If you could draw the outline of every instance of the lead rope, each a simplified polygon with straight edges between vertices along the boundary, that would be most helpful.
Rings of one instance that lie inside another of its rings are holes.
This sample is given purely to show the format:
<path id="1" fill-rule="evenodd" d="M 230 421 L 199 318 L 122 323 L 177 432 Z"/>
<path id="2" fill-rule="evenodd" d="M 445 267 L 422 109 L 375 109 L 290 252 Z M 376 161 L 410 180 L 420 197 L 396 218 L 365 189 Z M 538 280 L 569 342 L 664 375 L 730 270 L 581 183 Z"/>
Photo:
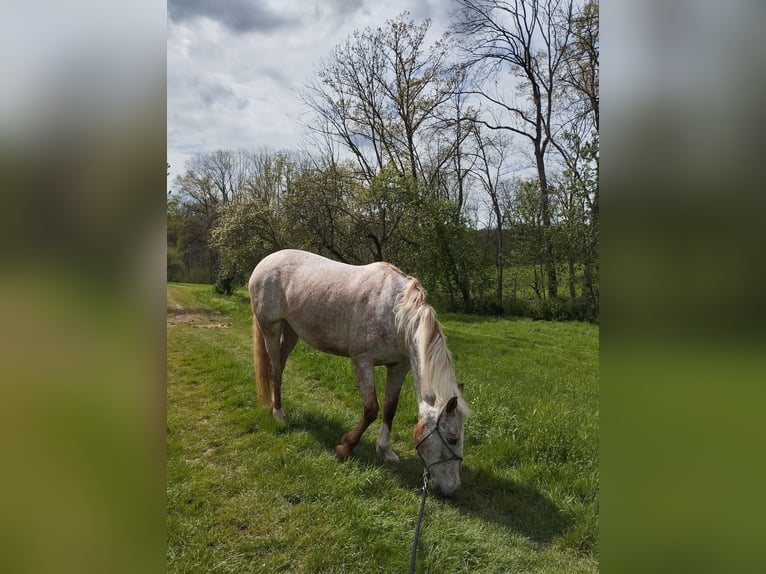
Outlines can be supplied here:
<path id="1" fill-rule="evenodd" d="M 427 484 L 429 476 L 428 471 L 425 467 L 424 469 L 423 476 L 423 485 L 421 502 L 416 524 L 415 534 L 413 544 L 409 568 L 409 574 L 414 574 L 417 550 L 419 540 L 420 530 L 427 494 Z"/>
<path id="2" fill-rule="evenodd" d="M 424 468 L 423 473 L 423 488 L 421 502 L 417 520 L 414 540 L 411 554 L 409 574 L 414 574 L 415 563 L 421 525 L 427 493 L 427 488 L 429 476 L 429 468 L 435 465 L 452 461 L 461 461 L 464 459 L 455 453 L 441 434 L 439 427 L 441 417 L 444 411 L 442 411 L 437 419 L 435 428 L 417 442 L 415 446 L 418 457 L 420 458 Z M 438 460 L 429 465 L 417 450 L 418 446 L 435 432 L 440 439 L 442 443 L 452 455 L 450 458 Z"/>

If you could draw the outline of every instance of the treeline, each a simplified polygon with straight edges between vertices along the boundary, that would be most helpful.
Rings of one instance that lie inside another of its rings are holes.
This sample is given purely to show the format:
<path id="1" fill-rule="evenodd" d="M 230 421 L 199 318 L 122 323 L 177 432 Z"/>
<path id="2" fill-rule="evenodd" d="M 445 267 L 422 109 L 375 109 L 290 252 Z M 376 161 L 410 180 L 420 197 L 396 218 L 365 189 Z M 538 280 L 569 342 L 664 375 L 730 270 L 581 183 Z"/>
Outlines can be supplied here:
<path id="1" fill-rule="evenodd" d="M 246 281 L 255 264 L 266 254 L 287 247 L 307 249 L 354 265 L 384 259 L 419 277 L 438 306 L 475 312 L 523 314 L 542 318 L 598 320 L 598 4 L 592 1 L 578 8 L 567 2 L 460 0 L 451 34 L 429 45 L 426 40 L 431 22 L 413 23 L 405 13 L 380 28 L 355 32 L 321 64 L 301 95 L 310 114 L 307 149 L 302 151 L 222 150 L 193 157 L 173 183 L 168 199 L 168 280 L 212 283 L 223 293 Z M 499 76 L 508 78 L 510 95 L 496 87 Z"/>

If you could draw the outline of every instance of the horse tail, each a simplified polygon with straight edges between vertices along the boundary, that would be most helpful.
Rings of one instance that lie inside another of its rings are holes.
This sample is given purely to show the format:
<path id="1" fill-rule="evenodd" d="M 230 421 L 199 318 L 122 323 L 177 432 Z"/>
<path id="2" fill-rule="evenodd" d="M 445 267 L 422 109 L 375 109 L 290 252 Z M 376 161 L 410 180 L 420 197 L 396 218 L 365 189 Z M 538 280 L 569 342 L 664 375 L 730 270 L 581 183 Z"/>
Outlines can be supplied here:
<path id="1" fill-rule="evenodd" d="M 269 357 L 267 353 L 264 338 L 255 315 L 253 313 L 253 351 L 257 393 L 259 400 L 267 406 L 272 406 L 271 374 L 271 366 Z"/>

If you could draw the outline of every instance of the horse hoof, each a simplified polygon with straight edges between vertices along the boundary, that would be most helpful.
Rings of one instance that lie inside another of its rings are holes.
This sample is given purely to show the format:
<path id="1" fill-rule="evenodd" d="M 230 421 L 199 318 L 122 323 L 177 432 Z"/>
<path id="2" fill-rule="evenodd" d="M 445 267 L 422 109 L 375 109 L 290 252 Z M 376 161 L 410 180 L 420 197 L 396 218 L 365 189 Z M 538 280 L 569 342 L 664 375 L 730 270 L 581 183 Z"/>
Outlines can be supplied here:
<path id="1" fill-rule="evenodd" d="M 279 408 L 281 409 L 274 409 L 273 412 L 274 419 L 281 423 L 285 423 L 285 415 L 283 409 Z"/>
<path id="2" fill-rule="evenodd" d="M 378 447 L 376 450 L 377 456 L 381 459 L 386 463 L 397 464 L 401 461 L 399 458 L 390 448 L 386 449 Z"/>
<path id="3" fill-rule="evenodd" d="M 335 457 L 338 462 L 345 462 L 350 458 L 351 450 L 347 444 L 336 445 L 335 452 Z"/>

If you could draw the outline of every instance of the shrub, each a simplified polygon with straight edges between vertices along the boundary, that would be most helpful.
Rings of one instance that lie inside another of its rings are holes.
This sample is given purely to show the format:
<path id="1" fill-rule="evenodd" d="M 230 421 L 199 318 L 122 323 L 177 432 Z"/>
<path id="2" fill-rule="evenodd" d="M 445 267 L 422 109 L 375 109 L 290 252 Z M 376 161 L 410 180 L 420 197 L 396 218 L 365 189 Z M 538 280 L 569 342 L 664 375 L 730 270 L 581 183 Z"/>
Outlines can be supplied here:
<path id="1" fill-rule="evenodd" d="M 558 298 L 550 300 L 541 300 L 537 304 L 530 307 L 530 317 L 538 320 L 561 321 L 585 321 L 593 323 L 598 323 L 598 307 L 590 302 L 583 298 L 573 299 L 575 300 Z"/>
<path id="2" fill-rule="evenodd" d="M 234 288 L 234 277 L 230 275 L 219 275 L 213 287 L 213 291 L 218 294 L 227 295 L 232 295 Z"/>

